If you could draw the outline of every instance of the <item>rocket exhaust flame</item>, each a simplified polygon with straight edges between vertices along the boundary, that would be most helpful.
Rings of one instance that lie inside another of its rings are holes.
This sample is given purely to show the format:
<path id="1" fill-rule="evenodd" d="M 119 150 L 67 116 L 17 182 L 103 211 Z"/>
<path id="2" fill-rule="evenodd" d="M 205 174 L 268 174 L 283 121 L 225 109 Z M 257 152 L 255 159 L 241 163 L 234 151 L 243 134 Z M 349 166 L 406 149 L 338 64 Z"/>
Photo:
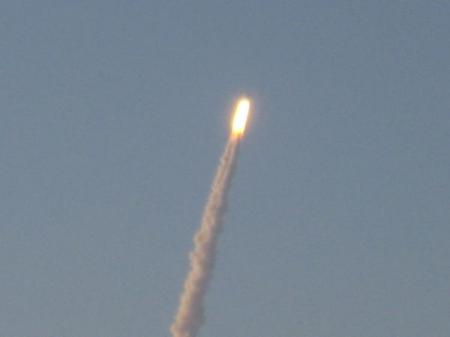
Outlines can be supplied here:
<path id="1" fill-rule="evenodd" d="M 238 102 L 237 106 L 234 113 L 232 123 L 232 135 L 238 137 L 242 136 L 245 131 L 247 119 L 248 117 L 250 107 L 250 103 L 249 99 L 245 98 L 241 98 Z"/>
<path id="2" fill-rule="evenodd" d="M 249 111 L 250 103 L 248 99 L 241 99 L 238 103 L 233 119 L 231 135 L 220 161 L 204 211 L 201 224 L 194 238 L 194 248 L 190 255 L 190 269 L 186 278 L 175 318 L 170 330 L 173 337 L 195 337 L 204 319 L 203 299 L 206 292 L 214 265 L 218 236 L 222 226 L 222 220 L 226 206 L 226 199 L 236 161 L 240 139 L 244 132 L 246 121 Z"/>

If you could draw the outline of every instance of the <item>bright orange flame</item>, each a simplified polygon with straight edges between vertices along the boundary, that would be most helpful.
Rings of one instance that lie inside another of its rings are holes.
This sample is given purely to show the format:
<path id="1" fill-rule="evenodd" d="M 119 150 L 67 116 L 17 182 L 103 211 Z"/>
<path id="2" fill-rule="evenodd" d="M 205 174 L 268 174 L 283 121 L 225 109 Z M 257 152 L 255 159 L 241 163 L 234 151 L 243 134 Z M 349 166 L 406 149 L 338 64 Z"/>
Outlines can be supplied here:
<path id="1" fill-rule="evenodd" d="M 238 137 L 242 136 L 245 131 L 246 125 L 247 120 L 250 108 L 250 100 L 246 98 L 241 98 L 238 102 L 233 116 L 232 123 L 232 135 Z"/>

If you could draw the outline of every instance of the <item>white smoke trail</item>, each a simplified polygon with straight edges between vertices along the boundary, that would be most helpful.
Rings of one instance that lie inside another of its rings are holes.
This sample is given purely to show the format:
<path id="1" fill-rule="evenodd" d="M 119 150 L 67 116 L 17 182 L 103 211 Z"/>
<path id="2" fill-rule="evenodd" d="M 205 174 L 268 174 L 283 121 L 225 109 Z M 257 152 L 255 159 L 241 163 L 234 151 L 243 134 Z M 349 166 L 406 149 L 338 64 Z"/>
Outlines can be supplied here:
<path id="1" fill-rule="evenodd" d="M 170 330 L 173 337 L 195 337 L 204 319 L 203 300 L 205 294 L 210 280 L 216 254 L 217 239 L 221 229 L 222 219 L 226 206 L 226 198 L 234 167 L 239 140 L 236 138 L 231 137 L 228 142 L 216 173 L 208 199 L 205 207 L 201 224 L 194 238 L 194 248 L 190 255 L 190 269 L 184 284 L 177 312 Z"/>

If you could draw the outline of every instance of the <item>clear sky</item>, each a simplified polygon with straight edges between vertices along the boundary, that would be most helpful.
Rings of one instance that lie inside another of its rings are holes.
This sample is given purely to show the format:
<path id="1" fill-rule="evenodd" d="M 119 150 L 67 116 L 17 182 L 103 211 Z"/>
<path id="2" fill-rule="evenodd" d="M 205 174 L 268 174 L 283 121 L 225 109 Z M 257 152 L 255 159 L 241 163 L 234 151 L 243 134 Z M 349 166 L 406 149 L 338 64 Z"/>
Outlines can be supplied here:
<path id="1" fill-rule="evenodd" d="M 240 153 L 214 277 L 206 299 L 207 319 L 200 336 L 291 337 L 446 337 L 450 331 L 450 1 L 401 0 L 369 1 L 99 1 L 21 1 L 3 0 L 0 9 L 0 337 L 167 336 L 187 269 L 187 257 L 217 163 L 228 136 L 228 122 L 233 100 L 244 92 L 255 99 L 252 119 Z"/>

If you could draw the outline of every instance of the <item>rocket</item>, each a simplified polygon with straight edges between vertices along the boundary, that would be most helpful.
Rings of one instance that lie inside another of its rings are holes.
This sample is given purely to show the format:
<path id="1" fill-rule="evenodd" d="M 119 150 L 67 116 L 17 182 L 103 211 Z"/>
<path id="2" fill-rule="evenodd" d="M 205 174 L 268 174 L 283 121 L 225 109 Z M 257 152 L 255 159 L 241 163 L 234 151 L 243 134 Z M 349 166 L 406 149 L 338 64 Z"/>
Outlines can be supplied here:
<path id="1" fill-rule="evenodd" d="M 237 138 L 241 138 L 244 134 L 249 113 L 250 107 L 250 101 L 247 97 L 242 97 L 238 102 L 235 109 L 232 120 L 231 129 L 232 136 Z"/>

